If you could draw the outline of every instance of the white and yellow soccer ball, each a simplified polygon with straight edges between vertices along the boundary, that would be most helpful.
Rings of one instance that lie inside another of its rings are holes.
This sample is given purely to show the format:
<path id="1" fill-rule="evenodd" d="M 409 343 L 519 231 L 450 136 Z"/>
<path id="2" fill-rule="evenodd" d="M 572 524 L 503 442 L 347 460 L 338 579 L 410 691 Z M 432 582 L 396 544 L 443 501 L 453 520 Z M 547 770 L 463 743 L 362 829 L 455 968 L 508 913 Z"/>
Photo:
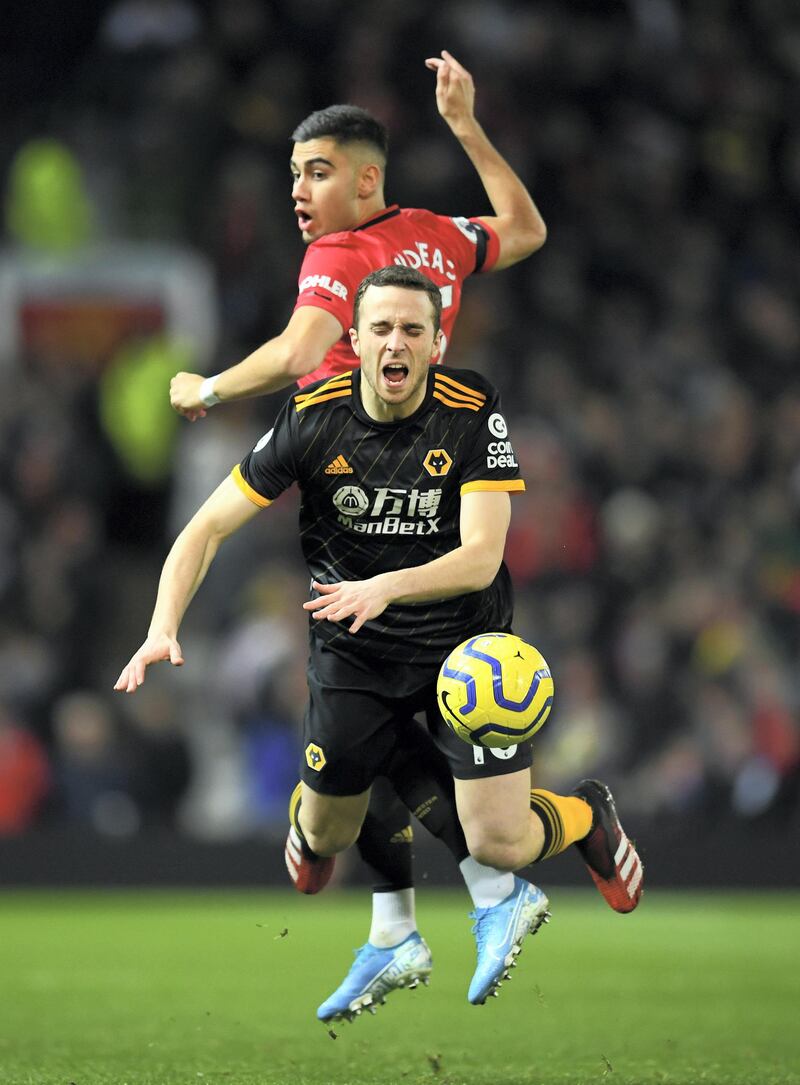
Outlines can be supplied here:
<path id="1" fill-rule="evenodd" d="M 554 694 L 554 685 L 548 663 L 536 648 L 512 634 L 491 632 L 471 637 L 453 649 L 441 666 L 437 682 L 437 698 L 440 711 L 445 721 L 462 740 L 481 747 L 507 748 L 530 738 L 545 722 L 551 710 Z"/>

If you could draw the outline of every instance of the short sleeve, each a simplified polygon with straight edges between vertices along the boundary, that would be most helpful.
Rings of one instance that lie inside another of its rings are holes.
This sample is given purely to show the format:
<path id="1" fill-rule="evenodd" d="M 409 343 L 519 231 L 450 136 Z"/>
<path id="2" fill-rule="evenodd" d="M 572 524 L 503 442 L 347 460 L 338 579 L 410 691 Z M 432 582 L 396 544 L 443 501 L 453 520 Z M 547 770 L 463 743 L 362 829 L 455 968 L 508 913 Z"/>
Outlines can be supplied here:
<path id="1" fill-rule="evenodd" d="M 251 451 L 232 471 L 233 480 L 242 492 L 254 503 L 263 507 L 269 504 L 297 480 L 296 459 L 295 451 L 297 438 L 294 404 L 292 397 L 280 412 L 273 428 L 263 435 Z"/>
<path id="2" fill-rule="evenodd" d="M 500 240 L 494 229 L 478 218 L 453 217 L 451 221 L 468 244 L 465 248 L 463 242 L 460 247 L 463 254 L 462 277 L 475 273 L 490 271 L 496 263 L 500 253 Z"/>
<path id="3" fill-rule="evenodd" d="M 466 461 L 461 477 L 461 494 L 479 491 L 490 491 L 523 492 L 525 487 L 510 437 L 508 428 L 497 391 L 492 389 L 474 424 Z"/>
<path id="4" fill-rule="evenodd" d="M 298 283 L 298 294 L 295 309 L 309 305 L 324 309 L 338 320 L 344 333 L 351 327 L 354 296 L 360 282 L 366 272 L 349 238 L 341 235 L 330 235 L 311 244 L 306 253 L 300 272 Z"/>

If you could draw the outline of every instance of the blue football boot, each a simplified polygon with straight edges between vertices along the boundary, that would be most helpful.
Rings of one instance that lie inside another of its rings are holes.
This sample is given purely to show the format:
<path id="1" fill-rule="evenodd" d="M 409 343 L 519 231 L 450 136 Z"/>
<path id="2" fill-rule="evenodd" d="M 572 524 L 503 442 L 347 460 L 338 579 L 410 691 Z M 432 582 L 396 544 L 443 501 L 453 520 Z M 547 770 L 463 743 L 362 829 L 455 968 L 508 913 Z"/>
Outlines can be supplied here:
<path id="1" fill-rule="evenodd" d="M 431 953 L 424 939 L 415 931 L 399 944 L 390 948 L 378 948 L 368 942 L 356 952 L 356 958 L 342 984 L 316 1011 L 319 1021 L 354 1020 L 365 1009 L 374 1014 L 377 1005 L 384 1003 L 387 994 L 398 988 L 415 988 L 420 981 L 427 986 L 432 968 Z"/>
<path id="2" fill-rule="evenodd" d="M 548 899 L 540 889 L 515 875 L 515 888 L 509 896 L 495 906 L 477 909 L 469 915 L 475 920 L 472 930 L 477 944 L 477 967 L 468 990 L 468 1001 L 473 1004 L 483 1004 L 489 996 L 497 996 L 500 985 L 509 975 L 509 970 L 514 967 L 526 935 L 536 933 L 542 924 L 549 921 Z"/>

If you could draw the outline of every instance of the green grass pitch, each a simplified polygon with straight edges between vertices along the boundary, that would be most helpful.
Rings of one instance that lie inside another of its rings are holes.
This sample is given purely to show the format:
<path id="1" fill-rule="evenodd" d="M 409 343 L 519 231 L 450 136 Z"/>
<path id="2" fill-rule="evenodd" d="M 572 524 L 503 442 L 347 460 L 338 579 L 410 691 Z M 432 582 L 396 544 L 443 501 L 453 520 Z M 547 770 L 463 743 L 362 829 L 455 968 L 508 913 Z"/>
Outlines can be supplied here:
<path id="1" fill-rule="evenodd" d="M 615 916 L 594 891 L 549 890 L 554 920 L 526 943 L 514 980 L 483 1008 L 465 1002 L 474 954 L 465 894 L 421 890 L 418 894 L 418 922 L 434 953 L 431 987 L 395 992 L 377 1014 L 328 1030 L 314 1019 L 316 1006 L 338 984 L 367 929 L 368 895 L 331 891 L 313 899 L 287 893 L 0 893 L 0 1084 L 7 1085 L 416 1085 L 781 1085 L 800 1082 L 800 894 L 648 893 L 632 916 Z"/>

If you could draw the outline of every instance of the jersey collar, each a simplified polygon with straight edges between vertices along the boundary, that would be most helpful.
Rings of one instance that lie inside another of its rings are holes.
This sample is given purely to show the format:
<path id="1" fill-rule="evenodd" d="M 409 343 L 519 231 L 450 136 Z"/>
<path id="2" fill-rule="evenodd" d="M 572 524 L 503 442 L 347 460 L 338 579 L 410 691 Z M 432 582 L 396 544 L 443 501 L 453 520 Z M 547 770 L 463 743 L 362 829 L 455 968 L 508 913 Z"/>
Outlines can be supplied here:
<path id="1" fill-rule="evenodd" d="M 376 225 L 400 214 L 400 206 L 395 204 L 378 212 L 376 216 L 366 220 L 353 228 L 352 232 L 363 230 Z"/>

